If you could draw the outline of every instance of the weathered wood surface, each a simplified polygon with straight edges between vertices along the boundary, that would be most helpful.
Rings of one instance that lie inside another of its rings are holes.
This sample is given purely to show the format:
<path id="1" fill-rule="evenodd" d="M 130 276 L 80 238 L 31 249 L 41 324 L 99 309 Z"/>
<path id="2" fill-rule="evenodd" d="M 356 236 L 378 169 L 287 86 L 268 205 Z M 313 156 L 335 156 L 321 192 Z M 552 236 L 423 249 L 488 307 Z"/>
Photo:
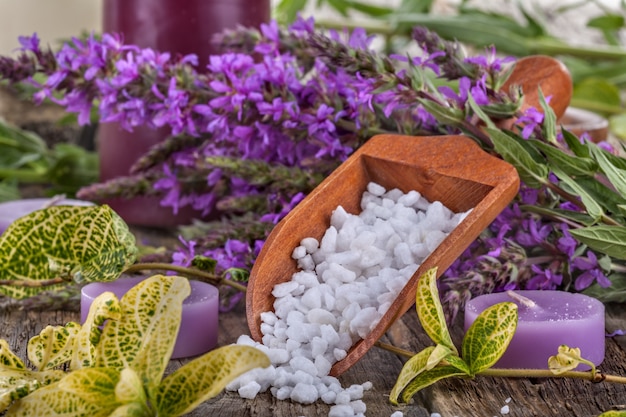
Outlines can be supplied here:
<path id="1" fill-rule="evenodd" d="M 400 408 L 393 407 L 387 402 L 388 394 L 402 366 L 403 359 L 381 348 L 373 348 L 355 365 L 339 378 L 344 385 L 371 381 L 375 387 L 365 395 L 368 416 L 387 416 L 399 409 L 408 417 L 427 417 L 436 412 L 443 417 L 484 417 L 501 416 L 502 406 L 509 405 L 509 417 L 543 417 L 556 416 L 590 417 L 597 416 L 604 410 L 624 408 L 626 403 L 626 386 L 613 384 L 559 379 L 539 380 L 480 377 L 473 380 L 463 380 L 457 379 L 440 382 L 418 394 L 413 404 Z M 327 415 L 330 407 L 320 402 L 310 405 L 302 405 L 274 399 L 269 392 L 259 394 L 255 400 L 243 400 L 234 392 L 226 392 L 196 408 L 191 416 L 220 416 L 224 417 L 271 416 L 282 417 Z M 40 312 L 9 308 L 0 311 L 0 337 L 5 338 L 20 357 L 26 358 L 26 344 L 29 338 L 39 333 L 46 324 L 62 324 L 79 318 L 78 312 L 64 311 Z M 431 343 L 421 330 L 415 314 L 412 310 L 394 324 L 383 340 L 405 349 L 417 351 Z M 233 343 L 243 333 L 248 334 L 243 304 L 234 311 L 220 317 L 219 345 Z M 607 339 L 607 356 L 601 368 L 602 372 L 626 376 L 626 337 Z M 607 329 L 626 328 L 626 312 L 622 306 L 611 306 L 607 313 Z M 170 371 L 179 366 L 187 360 L 176 360 L 171 362 Z M 461 327 L 457 325 L 452 329 L 458 338 Z"/>
<path id="2" fill-rule="evenodd" d="M 626 408 L 626 385 L 559 379 L 514 379 L 479 377 L 473 380 L 454 379 L 441 381 L 419 393 L 412 404 L 402 407 L 394 407 L 388 403 L 388 395 L 403 364 L 405 359 L 375 346 L 358 362 L 339 378 L 344 386 L 371 381 L 375 387 L 366 393 L 364 399 L 367 405 L 367 417 L 390 416 L 394 411 L 401 410 L 406 417 L 430 417 L 432 413 L 438 413 L 443 417 L 501 417 L 502 406 L 509 405 L 508 417 L 595 417 L 607 410 Z M 196 417 L 214 416 L 227 417 L 271 416 L 284 417 L 328 415 L 329 407 L 320 401 L 309 406 L 274 399 L 269 392 L 259 394 L 255 400 L 243 400 L 235 392 L 225 392 L 201 405 L 189 416 Z M 37 334 L 47 325 L 62 325 L 70 321 L 79 321 L 78 311 L 27 311 L 9 306 L 0 310 L 0 338 L 6 339 L 20 358 L 26 358 L 26 345 L 29 338 Z M 391 327 L 381 340 L 403 349 L 416 352 L 432 343 L 421 329 L 415 311 L 411 309 Z M 221 315 L 218 342 L 220 346 L 235 342 L 240 335 L 249 333 L 243 301 L 234 311 Z M 626 336 L 607 339 L 607 356 L 600 369 L 604 373 L 626 376 Z M 612 305 L 607 308 L 607 332 L 626 328 L 626 305 Z M 172 247 L 175 238 L 160 231 L 136 229 L 139 242 Z M 451 330 L 457 344 L 462 336 L 461 316 Z M 169 371 L 174 370 L 189 359 L 172 360 Z"/>

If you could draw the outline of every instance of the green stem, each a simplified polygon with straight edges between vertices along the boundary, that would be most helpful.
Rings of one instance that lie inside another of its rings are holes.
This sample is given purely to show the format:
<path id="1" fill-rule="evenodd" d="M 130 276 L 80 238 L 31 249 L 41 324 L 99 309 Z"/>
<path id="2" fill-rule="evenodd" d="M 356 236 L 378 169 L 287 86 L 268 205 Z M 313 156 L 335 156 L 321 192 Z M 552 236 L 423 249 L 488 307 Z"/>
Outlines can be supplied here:
<path id="1" fill-rule="evenodd" d="M 572 371 L 556 374 L 549 370 L 535 369 L 497 369 L 492 368 L 479 372 L 476 376 L 528 378 L 568 378 L 588 380 L 594 382 L 603 382 L 603 381 L 615 383 L 626 384 L 626 377 L 604 374 L 600 372 L 593 373 L 588 371 Z M 375 346 L 407 358 L 411 358 L 416 354 L 383 342 L 377 341 Z"/>
<path id="2" fill-rule="evenodd" d="M 588 380 L 594 382 L 603 382 L 603 381 L 615 383 L 626 384 L 626 377 L 611 375 L 607 375 L 600 372 L 596 372 L 595 375 L 591 372 L 585 371 L 570 371 L 559 374 L 554 374 L 551 370 L 533 369 L 495 369 L 491 368 L 480 372 L 476 375 L 482 376 L 499 377 L 512 377 L 535 378 L 568 378 Z"/>
<path id="3" fill-rule="evenodd" d="M 22 287 L 37 288 L 50 286 L 69 282 L 60 277 L 57 277 L 47 280 L 0 280 L 0 286 L 17 286 Z"/>
<path id="4" fill-rule="evenodd" d="M 136 272 L 146 270 L 165 270 L 179 273 L 199 278 L 204 281 L 207 281 L 215 285 L 226 285 L 244 293 L 247 291 L 247 287 L 238 283 L 210 273 L 193 268 L 186 267 L 164 263 L 153 262 L 155 263 L 137 263 L 132 265 L 125 270 L 124 273 Z"/>
<path id="5" fill-rule="evenodd" d="M 0 178 L 9 178 L 14 179 L 20 182 L 29 183 L 45 183 L 50 181 L 46 172 L 37 172 L 31 169 L 7 169 L 0 169 Z"/>

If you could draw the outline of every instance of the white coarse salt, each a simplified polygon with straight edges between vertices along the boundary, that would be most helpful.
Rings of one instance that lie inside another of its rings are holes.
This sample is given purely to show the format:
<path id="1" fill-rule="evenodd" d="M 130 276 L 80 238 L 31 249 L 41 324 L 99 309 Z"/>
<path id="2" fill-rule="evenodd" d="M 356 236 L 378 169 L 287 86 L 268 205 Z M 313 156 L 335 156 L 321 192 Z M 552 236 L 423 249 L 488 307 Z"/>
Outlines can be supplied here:
<path id="1" fill-rule="evenodd" d="M 300 269 L 289 281 L 276 285 L 271 292 L 275 298 L 274 311 L 261 313 L 262 344 L 255 342 L 248 336 L 241 336 L 237 343 L 257 347 L 267 354 L 272 364 L 269 368 L 252 370 L 228 384 L 226 390 L 237 391 L 242 398 L 251 398 L 268 389 L 277 399 L 309 404 L 319 400 L 331 406 L 329 416 L 344 417 L 365 416 L 366 406 L 362 400 L 364 392 L 372 388 L 371 381 L 343 388 L 337 378 L 329 376 L 332 365 L 346 357 L 348 351 L 355 342 L 367 336 L 426 257 L 466 215 L 453 213 L 439 202 L 430 203 L 415 191 L 404 193 L 397 189 L 387 191 L 379 184 L 369 183 L 361 201 L 362 212 L 358 215 L 347 213 L 341 205 L 331 213 L 330 225 L 320 240 L 310 237 L 304 238 L 291 254 Z M 393 417 L 402 417 L 402 412 L 394 412 Z"/>

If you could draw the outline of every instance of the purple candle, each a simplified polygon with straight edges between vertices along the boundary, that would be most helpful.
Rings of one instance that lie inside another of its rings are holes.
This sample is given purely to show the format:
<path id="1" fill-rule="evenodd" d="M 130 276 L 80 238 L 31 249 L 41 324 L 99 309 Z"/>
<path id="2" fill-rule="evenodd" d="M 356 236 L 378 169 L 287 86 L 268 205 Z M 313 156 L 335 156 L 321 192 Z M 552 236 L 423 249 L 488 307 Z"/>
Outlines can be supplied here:
<path id="1" fill-rule="evenodd" d="M 93 202 L 69 199 L 62 199 L 56 200 L 53 198 L 34 198 L 30 199 L 25 199 L 9 201 L 0 204 L 0 233 L 3 233 L 11 223 L 19 218 L 38 210 L 46 207 L 52 205 L 58 206 L 62 205 L 83 206 L 92 206 Z"/>
<path id="2" fill-rule="evenodd" d="M 217 346 L 218 328 L 218 315 L 219 295 L 216 287 L 204 282 L 190 280 L 191 293 L 183 302 L 181 324 L 172 356 L 173 359 L 199 355 L 207 352 Z M 146 277 L 134 277 L 132 278 L 123 278 L 110 282 L 97 282 L 89 284 L 83 287 L 81 293 L 81 324 L 86 319 L 93 300 L 102 293 L 106 291 L 112 292 L 119 298 Z"/>
<path id="3" fill-rule="evenodd" d="M 469 301 L 465 308 L 465 329 L 467 330 L 481 312 L 495 304 L 508 301 L 518 304 L 518 324 L 516 332 L 505 353 L 495 365 L 494 368 L 511 368 L 548 369 L 548 358 L 557 354 L 559 345 L 566 345 L 572 348 L 580 348 L 582 357 L 597 365 L 603 361 L 605 352 L 605 307 L 600 301 L 584 295 L 558 291 L 515 291 L 512 296 L 506 293 L 496 293 L 479 296 Z M 584 365 L 579 365 L 578 370 L 589 369 Z M 526 302 L 522 297 L 531 302 Z"/>

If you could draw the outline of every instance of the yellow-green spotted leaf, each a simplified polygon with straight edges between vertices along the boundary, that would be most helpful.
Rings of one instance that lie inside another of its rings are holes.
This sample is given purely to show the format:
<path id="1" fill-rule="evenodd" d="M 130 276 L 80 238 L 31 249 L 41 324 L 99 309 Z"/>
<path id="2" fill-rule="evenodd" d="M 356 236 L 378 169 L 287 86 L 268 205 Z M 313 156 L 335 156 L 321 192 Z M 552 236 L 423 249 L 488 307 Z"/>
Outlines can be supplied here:
<path id="1" fill-rule="evenodd" d="M 410 382 L 417 376 L 425 371 L 428 364 L 428 361 L 435 348 L 434 346 L 429 346 L 410 358 L 404 365 L 390 394 L 390 402 L 395 405 L 398 405 L 398 399 L 401 393 Z"/>
<path id="2" fill-rule="evenodd" d="M 494 365 L 506 350 L 515 333 L 518 319 L 518 309 L 516 304 L 511 302 L 503 302 L 487 308 L 478 316 L 472 325 L 468 330 L 463 340 L 462 349 L 462 357 L 468 365 L 472 376 L 481 371 L 489 368 Z"/>
<path id="3" fill-rule="evenodd" d="M 253 347 L 245 346 L 230 345 L 216 349 L 186 364 L 165 378 L 159 387 L 156 399 L 156 407 L 159 416 L 178 416 L 188 413 L 201 403 L 219 394 L 228 383 L 240 375 L 254 368 L 263 368 L 270 365 L 269 358 L 261 351 Z"/>
<path id="4" fill-rule="evenodd" d="M 74 322 L 70 322 L 64 326 L 47 326 L 41 331 L 39 335 L 31 338 L 28 343 L 27 350 L 29 359 L 38 370 L 43 370 L 55 368 L 69 361 L 72 356 L 75 338 L 81 328 L 79 324 Z"/>
<path id="5" fill-rule="evenodd" d="M 626 417 L 626 410 L 612 410 L 603 413 L 597 417 Z"/>
<path id="6" fill-rule="evenodd" d="M 36 285 L 59 277 L 77 282 L 108 281 L 116 279 L 126 267 L 134 262 L 137 252 L 134 236 L 120 217 L 107 205 L 100 206 L 55 206 L 36 211 L 13 222 L 0 237 L 0 279 L 25 282 L 31 286 L 17 285 L 0 285 L 0 293 L 18 299 L 29 297 L 43 291 L 62 287 L 64 284 L 37 287 Z"/>
<path id="7" fill-rule="evenodd" d="M 120 375 L 120 379 L 115 389 L 116 400 L 120 403 L 130 403 L 135 402 L 146 403 L 146 399 L 141 380 L 135 371 L 129 368 L 125 368 Z"/>
<path id="8" fill-rule="evenodd" d="M 571 348 L 566 345 L 560 345 L 557 354 L 548 358 L 548 367 L 553 374 L 558 375 L 573 370 L 581 363 L 589 365 L 595 373 L 595 366 L 592 362 L 582 358 L 580 348 Z"/>
<path id="9" fill-rule="evenodd" d="M 118 298 L 111 292 L 104 292 L 94 299 L 90 307 L 89 313 L 75 339 L 70 365 L 70 370 L 93 366 L 95 359 L 95 347 L 99 342 L 101 335 L 101 330 L 99 326 L 102 326 L 106 320 L 119 320 L 121 316 L 121 310 Z"/>
<path id="10" fill-rule="evenodd" d="M 10 369 L 0 369 L 0 413 L 4 412 L 14 401 L 24 397 L 39 388 L 61 379 L 66 374 L 62 371 L 58 370 L 39 372 L 33 372 L 28 370 L 16 369 Z"/>
<path id="11" fill-rule="evenodd" d="M 187 279 L 176 276 L 156 275 L 142 281 L 127 292 L 120 301 L 120 305 L 122 313 L 120 319 L 107 321 L 103 329 L 100 341 L 96 348 L 96 366 L 110 367 L 118 369 L 131 368 L 139 375 L 148 395 L 152 401 L 172 353 L 180 325 L 183 301 L 190 293 L 190 286 Z"/>
<path id="12" fill-rule="evenodd" d="M 141 403 L 136 402 L 134 403 L 129 403 L 121 405 L 108 415 L 108 417 L 143 417 L 151 415 L 146 410 L 146 403 Z"/>
<path id="13" fill-rule="evenodd" d="M 19 370 L 26 369 L 25 365 L 21 359 L 12 351 L 6 340 L 0 338 L 0 370 L 9 369 L 15 369 Z"/>
<path id="14" fill-rule="evenodd" d="M 402 394 L 402 401 L 407 404 L 413 396 L 420 390 L 440 380 L 454 376 L 467 376 L 465 373 L 452 366 L 444 365 L 446 366 L 439 366 L 424 372 L 416 376 L 407 386 Z"/>
<path id="15" fill-rule="evenodd" d="M 426 368 L 424 369 L 428 370 L 431 369 L 440 364 L 442 360 L 453 354 L 449 348 L 445 346 L 438 344 L 432 352 L 427 361 Z"/>
<path id="16" fill-rule="evenodd" d="M 433 341 L 433 342 L 447 347 L 456 354 L 457 350 L 452 341 L 446 322 L 439 296 L 436 278 L 437 268 L 431 268 L 422 275 L 419 279 L 416 294 L 416 308 L 419 319 L 425 331 Z"/>
<path id="17" fill-rule="evenodd" d="M 7 412 L 7 417 L 35 416 L 40 417 L 64 416 L 68 417 L 77 416 L 104 417 L 108 415 L 119 406 L 115 396 L 115 388 L 120 378 L 120 371 L 110 368 L 85 368 L 70 373 L 58 381 L 38 389 L 26 396 L 14 402 Z"/>

